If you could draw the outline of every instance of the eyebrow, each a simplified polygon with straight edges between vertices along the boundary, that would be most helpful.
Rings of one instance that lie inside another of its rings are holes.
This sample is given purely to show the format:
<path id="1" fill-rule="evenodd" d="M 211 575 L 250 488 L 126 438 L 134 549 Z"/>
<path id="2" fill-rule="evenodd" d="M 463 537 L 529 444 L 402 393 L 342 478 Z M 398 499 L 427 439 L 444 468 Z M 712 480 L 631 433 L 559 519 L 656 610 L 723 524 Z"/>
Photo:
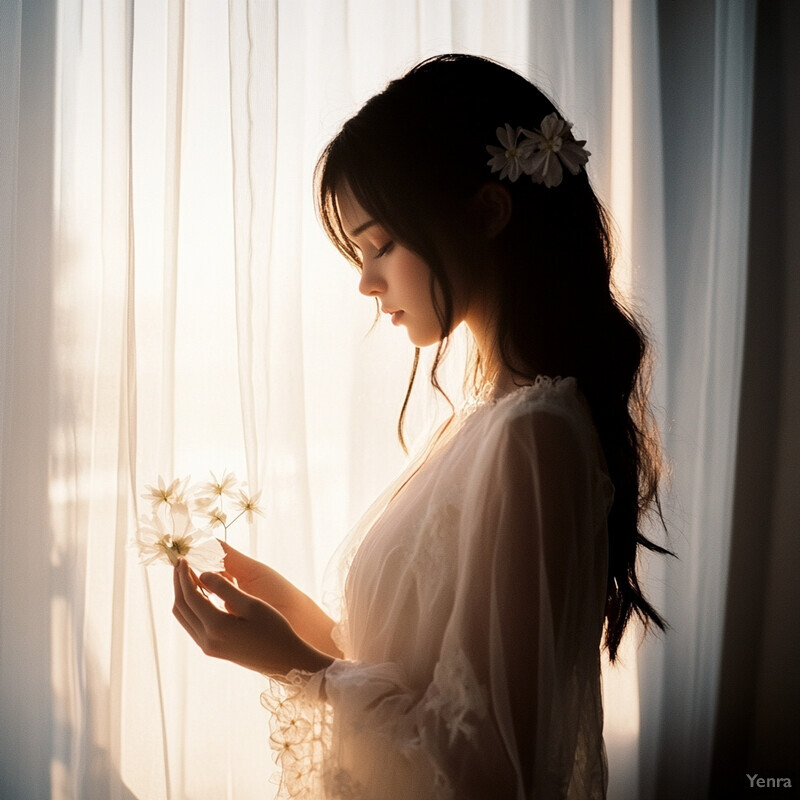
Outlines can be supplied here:
<path id="1" fill-rule="evenodd" d="M 378 223 L 373 219 L 369 219 L 357 227 L 351 232 L 348 234 L 348 238 L 353 239 L 357 237 L 367 229 Z"/>

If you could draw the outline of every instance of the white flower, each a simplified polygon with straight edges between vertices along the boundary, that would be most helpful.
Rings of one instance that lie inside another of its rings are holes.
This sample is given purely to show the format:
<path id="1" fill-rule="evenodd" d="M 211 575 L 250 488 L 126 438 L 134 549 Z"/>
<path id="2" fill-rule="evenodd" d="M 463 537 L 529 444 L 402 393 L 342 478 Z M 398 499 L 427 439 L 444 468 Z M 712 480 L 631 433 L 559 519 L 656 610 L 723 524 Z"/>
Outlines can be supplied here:
<path id="1" fill-rule="evenodd" d="M 209 503 L 215 501 L 223 496 L 235 497 L 235 492 L 239 484 L 234 473 L 227 473 L 226 469 L 222 475 L 222 477 L 218 480 L 213 472 L 210 473 L 212 481 L 200 485 L 197 490 L 199 494 L 198 500 L 209 498 Z"/>
<path id="2" fill-rule="evenodd" d="M 239 490 L 239 497 L 234 500 L 234 504 L 240 511 L 240 515 L 246 513 L 248 522 L 252 523 L 254 513 L 264 516 L 264 513 L 258 504 L 261 494 L 261 490 L 249 497 L 243 490 Z"/>
<path id="3" fill-rule="evenodd" d="M 177 503 L 181 503 L 185 502 L 184 492 L 189 479 L 175 479 L 167 486 L 163 478 L 159 474 L 157 487 L 146 485 L 145 488 L 147 492 L 141 495 L 142 498 L 150 501 L 154 512 L 163 504 L 170 506 Z"/>
<path id="4" fill-rule="evenodd" d="M 500 179 L 509 178 L 512 182 L 516 181 L 525 170 L 524 166 L 530 156 L 531 146 L 529 141 L 518 142 L 521 128 L 514 129 L 507 122 L 503 128 L 497 128 L 496 133 L 501 146 L 500 147 L 489 145 L 486 149 L 493 157 L 487 162 L 493 172 L 500 172 Z"/>
<path id="5" fill-rule="evenodd" d="M 561 183 L 563 176 L 562 164 L 571 174 L 576 175 L 582 166 L 586 164 L 590 153 L 583 148 L 586 140 L 576 141 L 571 132 L 572 124 L 562 119 L 554 112 L 544 117 L 540 130 L 530 131 L 522 129 L 521 133 L 533 145 L 523 166 L 523 171 L 530 175 L 534 183 L 543 183 L 549 188 L 557 186 Z"/>
<path id="6" fill-rule="evenodd" d="M 211 527 L 215 527 L 221 525 L 226 526 L 227 516 L 220 508 L 216 507 L 211 509 L 207 509 L 202 512 L 209 518 Z"/>
<path id="7" fill-rule="evenodd" d="M 186 503 L 172 503 L 165 515 L 154 513 L 143 520 L 138 529 L 134 544 L 138 547 L 140 565 L 148 565 L 160 560 L 175 565 L 180 558 L 185 558 L 191 568 L 198 572 L 212 571 L 217 572 L 224 570 L 224 552 L 219 542 L 208 530 L 198 530 L 193 524 Z"/>
<path id="8" fill-rule="evenodd" d="M 173 564 L 185 557 L 192 566 L 200 570 L 217 571 L 224 569 L 223 563 L 224 553 L 219 542 L 213 536 L 211 529 L 221 526 L 224 530 L 223 538 L 227 540 L 228 529 L 241 516 L 246 515 L 251 523 L 255 514 L 264 515 L 259 503 L 260 491 L 249 496 L 242 490 L 247 484 L 237 480 L 235 475 L 224 470 L 220 479 L 211 471 L 211 481 L 188 487 L 189 478 L 175 480 L 167 484 L 160 474 L 156 485 L 146 486 L 147 492 L 141 496 L 151 502 L 151 514 L 140 517 L 137 533 L 131 544 L 138 548 L 141 563 L 148 564 L 161 559 Z M 200 529 L 192 523 L 192 514 L 202 514 L 206 520 Z M 224 504 L 226 496 L 236 505 L 238 513 L 233 514 Z"/>

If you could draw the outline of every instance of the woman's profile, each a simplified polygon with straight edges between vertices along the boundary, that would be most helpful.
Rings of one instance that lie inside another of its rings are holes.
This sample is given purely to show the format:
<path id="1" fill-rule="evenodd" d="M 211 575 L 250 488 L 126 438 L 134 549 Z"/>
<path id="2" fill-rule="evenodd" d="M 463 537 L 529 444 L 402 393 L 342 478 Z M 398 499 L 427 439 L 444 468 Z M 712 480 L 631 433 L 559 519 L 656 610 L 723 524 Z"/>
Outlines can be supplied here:
<path id="1" fill-rule="evenodd" d="M 466 324 L 475 342 L 475 356 L 466 367 L 472 399 L 443 425 L 423 452 L 368 511 L 348 551 L 341 619 L 335 620 L 273 570 L 226 546 L 225 573 L 195 576 L 182 560 L 175 569 L 175 615 L 204 651 L 272 676 L 272 688 L 262 699 L 272 715 L 272 740 L 282 772 L 280 796 L 318 798 L 603 798 L 607 784 L 600 677 L 601 649 L 613 660 L 632 615 L 661 629 L 665 624 L 641 591 L 635 570 L 639 547 L 665 552 L 642 533 L 644 516 L 658 509 L 659 451 L 647 400 L 648 345 L 641 326 L 616 298 L 612 282 L 613 248 L 608 219 L 585 174 L 592 144 L 577 140 L 562 113 L 529 80 L 498 64 L 475 56 L 447 55 L 426 60 L 367 102 L 327 146 L 316 168 L 318 212 L 331 241 L 360 271 L 359 289 L 408 334 L 415 347 L 435 347 L 431 381 L 438 389 L 437 368 L 455 326 Z M 225 600 L 227 614 L 208 600 L 205 590 Z"/>

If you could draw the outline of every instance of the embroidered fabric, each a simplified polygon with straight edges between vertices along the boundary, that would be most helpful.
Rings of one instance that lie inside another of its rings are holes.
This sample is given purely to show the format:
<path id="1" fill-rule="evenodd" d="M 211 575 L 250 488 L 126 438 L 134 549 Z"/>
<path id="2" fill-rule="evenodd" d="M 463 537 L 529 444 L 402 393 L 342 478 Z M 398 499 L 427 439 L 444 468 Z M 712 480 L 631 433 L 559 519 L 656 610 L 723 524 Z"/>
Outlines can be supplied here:
<path id="1" fill-rule="evenodd" d="M 449 745 L 453 746 L 460 736 L 472 742 L 477 742 L 477 727 L 487 714 L 487 689 L 479 683 L 471 664 L 461 648 L 444 655 L 434 669 L 433 682 L 424 702 L 424 708 L 440 716 L 449 734 L 448 741 Z"/>
<path id="2" fill-rule="evenodd" d="M 271 743 L 280 769 L 280 798 L 346 798 L 354 800 L 433 800 L 483 798 L 604 798 L 606 779 L 602 734 L 599 649 L 603 623 L 607 554 L 607 517 L 612 491 L 588 408 L 574 380 L 541 379 L 498 400 L 478 403 L 449 426 L 421 461 L 413 465 L 370 511 L 345 552 L 346 575 L 342 618 L 336 637 L 346 657 L 317 674 L 291 673 L 285 681 L 273 681 L 261 700 L 271 713 Z"/>

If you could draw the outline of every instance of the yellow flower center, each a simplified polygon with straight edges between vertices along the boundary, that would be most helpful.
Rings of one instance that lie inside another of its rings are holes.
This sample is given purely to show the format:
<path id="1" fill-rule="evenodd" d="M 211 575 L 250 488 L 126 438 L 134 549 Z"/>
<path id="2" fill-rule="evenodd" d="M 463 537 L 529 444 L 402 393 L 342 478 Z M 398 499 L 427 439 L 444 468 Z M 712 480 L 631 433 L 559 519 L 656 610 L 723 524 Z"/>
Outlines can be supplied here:
<path id="1" fill-rule="evenodd" d="M 182 538 L 170 540 L 164 539 L 159 543 L 165 552 L 171 564 L 176 565 L 179 559 L 189 554 L 191 547 L 187 540 Z"/>
<path id="2" fill-rule="evenodd" d="M 544 144 L 544 148 L 553 152 L 557 153 L 562 149 L 563 141 L 560 136 L 557 136 L 552 139 L 546 140 Z"/>

